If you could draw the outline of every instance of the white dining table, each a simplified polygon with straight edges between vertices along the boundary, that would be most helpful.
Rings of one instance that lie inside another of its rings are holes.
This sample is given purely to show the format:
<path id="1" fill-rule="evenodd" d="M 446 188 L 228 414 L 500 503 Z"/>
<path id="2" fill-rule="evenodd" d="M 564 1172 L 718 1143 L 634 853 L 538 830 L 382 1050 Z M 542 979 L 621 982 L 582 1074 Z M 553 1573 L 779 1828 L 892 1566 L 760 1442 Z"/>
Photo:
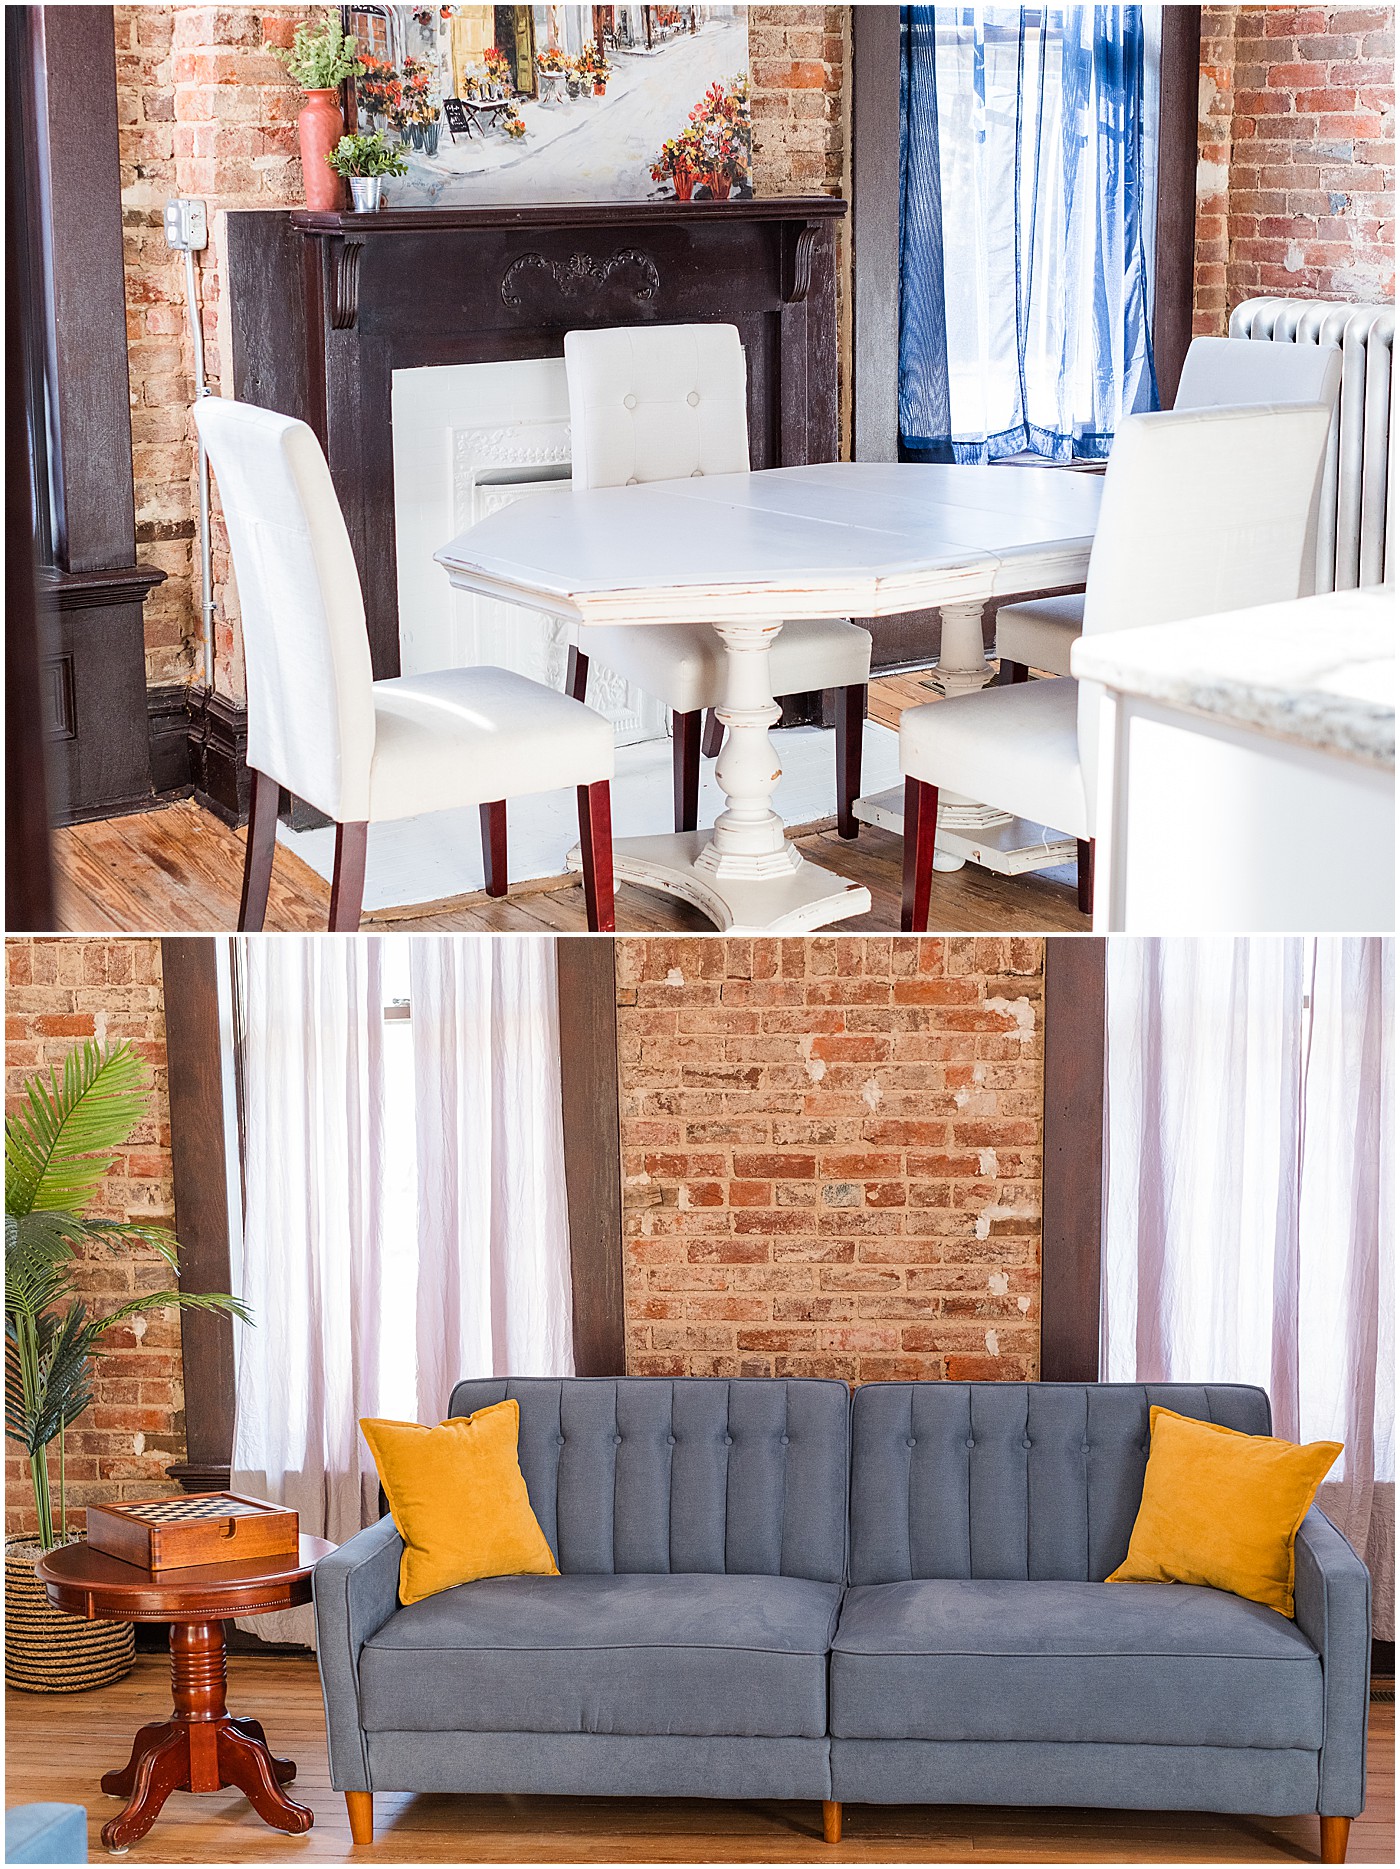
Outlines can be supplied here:
<path id="1" fill-rule="evenodd" d="M 990 677 L 980 635 L 986 599 L 1083 582 L 1098 514 L 1101 477 L 1036 467 L 855 463 L 846 462 L 539 495 L 488 515 L 434 554 L 455 587 L 584 626 L 704 623 L 715 628 L 725 647 L 725 697 L 717 712 L 727 731 L 715 773 L 726 802 L 711 829 L 617 840 L 613 856 L 616 878 L 676 895 L 702 910 L 721 930 L 751 934 L 808 931 L 869 911 L 865 887 L 803 857 L 771 802 L 782 768 L 769 731 L 781 716 L 769 676 L 768 649 L 786 621 L 832 617 L 879 618 L 939 606 L 944 624 L 939 686 L 949 693 L 979 687 Z"/>

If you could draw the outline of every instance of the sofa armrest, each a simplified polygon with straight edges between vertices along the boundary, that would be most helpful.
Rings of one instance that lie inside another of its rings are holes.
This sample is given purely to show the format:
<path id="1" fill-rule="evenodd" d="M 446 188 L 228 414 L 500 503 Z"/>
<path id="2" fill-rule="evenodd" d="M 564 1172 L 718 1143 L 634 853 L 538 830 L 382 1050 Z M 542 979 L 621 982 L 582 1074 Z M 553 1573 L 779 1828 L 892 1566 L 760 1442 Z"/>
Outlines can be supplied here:
<path id="1" fill-rule="evenodd" d="M 403 1543 L 390 1517 L 384 1517 L 316 1564 L 313 1579 L 318 1661 L 323 1690 L 332 1783 L 337 1790 L 372 1790 L 360 1713 L 358 1664 L 362 1647 L 399 1608 L 399 1572 Z"/>
<path id="2" fill-rule="evenodd" d="M 1320 1766 L 1319 1811 L 1325 1815 L 1355 1817 L 1364 1807 L 1367 1718 L 1369 1702 L 1371 1623 L 1371 1587 L 1368 1569 L 1329 1519 L 1314 1505 L 1306 1517 L 1295 1542 L 1295 1622 L 1322 1657 L 1324 1681 L 1324 1733 Z"/>

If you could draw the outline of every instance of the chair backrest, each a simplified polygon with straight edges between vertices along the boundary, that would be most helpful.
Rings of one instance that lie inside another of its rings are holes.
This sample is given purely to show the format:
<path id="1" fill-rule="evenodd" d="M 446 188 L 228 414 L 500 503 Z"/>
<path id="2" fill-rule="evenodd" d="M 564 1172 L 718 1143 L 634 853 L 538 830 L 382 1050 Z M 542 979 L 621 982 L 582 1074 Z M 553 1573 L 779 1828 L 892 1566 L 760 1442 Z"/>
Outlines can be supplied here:
<path id="1" fill-rule="evenodd" d="M 1269 1400 L 1262 1390 L 1241 1386 L 922 1382 L 868 1384 L 856 1389 L 853 1402 L 849 1580 L 855 1585 L 926 1579 L 1102 1581 L 1123 1559 L 1141 1500 L 1153 1403 L 1252 1435 L 1270 1432 Z"/>
<path id="2" fill-rule="evenodd" d="M 461 1416 L 513 1396 L 520 1404 L 519 1460 L 534 1510 L 563 1572 L 596 1574 L 689 1572 L 785 1575 L 839 1583 L 844 1577 L 850 1405 L 845 1383 L 809 1379 L 513 1378 L 464 1380 L 453 1391 L 448 1414 Z"/>
<path id="3" fill-rule="evenodd" d="M 338 821 L 360 821 L 368 817 L 369 771 L 374 749 L 373 678 L 360 583 L 349 539 L 325 458 L 313 430 L 300 421 L 233 400 L 211 397 L 196 403 L 194 416 L 216 478 L 236 575 L 246 668 L 249 764 Z"/>
<path id="4" fill-rule="evenodd" d="M 1160 412 L 1129 416 L 1121 422 L 1108 464 L 1085 590 L 1083 634 L 1123 630 L 1291 600 L 1310 592 L 1315 571 L 1317 510 L 1331 411 L 1320 403 L 1296 406 Z M 1078 693 L 1078 748 L 1092 834 L 1096 817 L 1101 690 L 1094 683 L 1081 683 Z"/>
<path id="5" fill-rule="evenodd" d="M 565 356 L 570 404 L 573 485 L 581 490 L 702 475 L 742 472 L 749 470 L 745 357 L 737 328 L 724 323 L 570 331 L 565 337 Z"/>
<path id="6" fill-rule="evenodd" d="M 1336 405 L 1341 382 L 1342 354 L 1338 344 L 1264 344 L 1237 338 L 1199 337 L 1192 340 L 1184 362 L 1174 405 L 1175 412 L 1211 408 L 1277 406 L 1320 403 L 1331 409 Z"/>

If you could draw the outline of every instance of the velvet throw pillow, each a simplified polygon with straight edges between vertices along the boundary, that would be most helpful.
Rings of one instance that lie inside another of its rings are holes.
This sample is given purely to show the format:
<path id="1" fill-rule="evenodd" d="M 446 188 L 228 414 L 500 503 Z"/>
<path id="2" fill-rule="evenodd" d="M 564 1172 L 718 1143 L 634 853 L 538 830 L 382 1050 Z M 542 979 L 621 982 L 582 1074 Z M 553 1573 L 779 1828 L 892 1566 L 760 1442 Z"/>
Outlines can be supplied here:
<path id="1" fill-rule="evenodd" d="M 1249 1435 L 1152 1406 L 1150 1448 L 1141 1503 L 1125 1560 L 1106 1581 L 1175 1582 L 1211 1586 L 1257 1602 L 1294 1617 L 1295 1537 L 1321 1482 L 1343 1449 L 1341 1443 L 1326 1441 L 1299 1446 L 1269 1437 Z"/>
<path id="2" fill-rule="evenodd" d="M 457 1585 L 486 1577 L 520 1574 L 559 1574 L 553 1555 L 532 1509 L 518 1459 L 519 1404 L 513 1398 L 430 1428 L 418 1424 L 370 1418 L 359 1423 L 373 1455 L 394 1523 L 405 1543 L 400 1568 L 400 1600 L 405 1606 Z"/>

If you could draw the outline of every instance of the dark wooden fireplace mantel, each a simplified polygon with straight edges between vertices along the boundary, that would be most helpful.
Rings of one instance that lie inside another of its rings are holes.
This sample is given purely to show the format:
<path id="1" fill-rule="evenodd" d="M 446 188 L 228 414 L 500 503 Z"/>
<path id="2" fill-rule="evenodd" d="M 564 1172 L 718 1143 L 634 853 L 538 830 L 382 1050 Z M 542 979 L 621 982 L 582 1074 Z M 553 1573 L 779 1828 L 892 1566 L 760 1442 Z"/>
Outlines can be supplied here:
<path id="1" fill-rule="evenodd" d="M 756 468 L 835 459 L 838 449 L 835 227 L 847 204 L 826 196 L 719 203 L 611 203 L 388 210 L 370 214 L 235 210 L 227 218 L 228 284 L 235 396 L 307 420 L 325 445 L 363 582 L 375 675 L 390 676 L 399 669 L 390 389 L 395 369 L 560 355 L 569 329 L 634 323 L 729 322 L 738 326 L 748 355 L 751 459 Z"/>

